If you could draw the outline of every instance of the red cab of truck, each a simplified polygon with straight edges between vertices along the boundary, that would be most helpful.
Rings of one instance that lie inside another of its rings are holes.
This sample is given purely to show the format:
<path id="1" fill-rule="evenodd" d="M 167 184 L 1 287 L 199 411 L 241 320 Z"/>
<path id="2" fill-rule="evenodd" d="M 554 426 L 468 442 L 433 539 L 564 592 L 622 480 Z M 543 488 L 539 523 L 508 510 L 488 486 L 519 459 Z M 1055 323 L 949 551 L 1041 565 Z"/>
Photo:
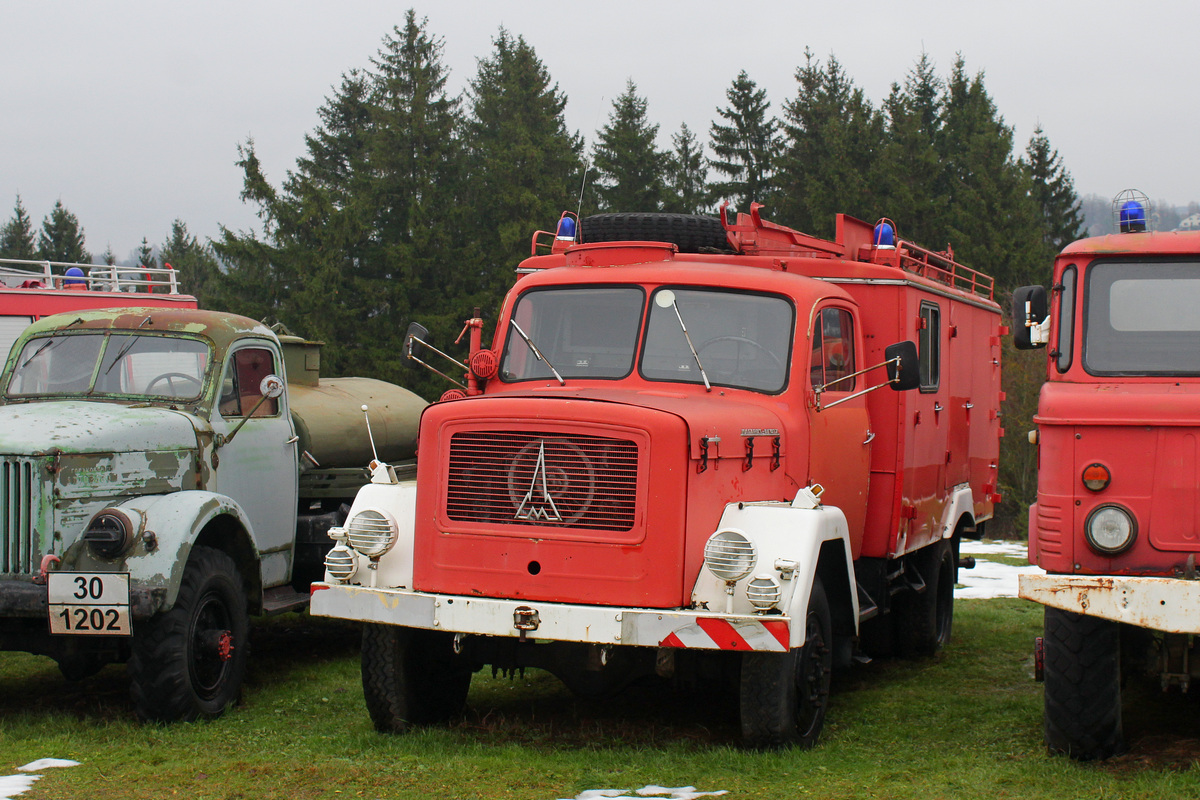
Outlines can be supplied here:
<path id="1" fill-rule="evenodd" d="M 518 267 L 519 278 L 503 303 L 492 347 L 482 348 L 478 318 L 467 323 L 473 344 L 465 383 L 422 415 L 417 479 L 403 503 L 384 499 L 385 488 L 356 501 L 326 581 L 314 590 L 314 613 L 366 620 L 364 671 L 369 710 L 380 729 L 401 729 L 424 713 L 396 702 L 394 655 L 418 646 L 436 649 L 436 674 L 460 676 L 433 716 L 440 719 L 461 706 L 472 667 L 547 668 L 580 692 L 607 690 L 647 674 L 706 683 L 732 679 L 740 698 L 743 735 L 752 745 L 812 744 L 821 730 L 831 666 L 846 666 L 860 652 L 934 653 L 949 638 L 959 541 L 992 517 L 997 481 L 1000 326 L 990 278 L 893 236 L 894 226 L 838 216 L 835 240 L 820 239 L 762 220 L 757 204 L 735 220 L 640 213 L 569 219 Z M 354 541 L 360 516 L 396 517 L 399 532 L 391 551 L 372 560 Z"/>
<path id="2" fill-rule="evenodd" d="M 1081 759 L 1105 758 L 1123 751 L 1120 684 L 1139 672 L 1186 690 L 1200 663 L 1191 634 L 1200 633 L 1200 588 L 1194 567 L 1200 547 L 1200 270 L 1200 232 L 1153 232 L 1146 196 L 1130 191 L 1119 194 L 1113 208 L 1119 233 L 1080 240 L 1066 247 L 1055 261 L 1051 289 L 1026 287 L 1014 293 L 1014 329 L 1018 348 L 1047 347 L 1047 382 L 1042 386 L 1032 439 L 1038 447 L 1038 493 L 1029 515 L 1029 559 L 1049 574 L 1022 576 L 1020 595 L 1046 605 L 1044 638 L 1039 642 L 1039 660 L 1044 661 L 1046 742 L 1050 749 Z"/>

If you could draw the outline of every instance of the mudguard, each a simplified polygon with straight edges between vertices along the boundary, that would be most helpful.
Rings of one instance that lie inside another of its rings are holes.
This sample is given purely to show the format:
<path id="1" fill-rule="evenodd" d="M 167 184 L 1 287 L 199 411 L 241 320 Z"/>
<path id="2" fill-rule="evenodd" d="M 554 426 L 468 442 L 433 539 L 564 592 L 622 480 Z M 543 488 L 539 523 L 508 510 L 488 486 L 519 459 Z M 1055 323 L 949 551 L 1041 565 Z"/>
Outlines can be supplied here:
<path id="1" fill-rule="evenodd" d="M 795 622 L 805 618 L 814 578 L 818 573 L 832 570 L 845 573 L 848 587 L 855 586 L 847 522 L 842 511 L 835 507 L 821 506 L 803 489 L 794 502 L 732 503 L 727 505 L 717 530 L 737 530 L 755 545 L 755 564 L 749 574 L 733 583 L 732 605 L 727 584 L 703 567 L 693 590 L 692 600 L 699 607 L 718 612 L 730 610 L 735 614 L 757 613 L 747 596 L 747 588 L 754 579 L 769 579 L 780 587 L 781 595 L 776 608 L 760 616 L 769 621 L 773 613 L 781 613 L 794 622 L 790 626 L 790 648 L 804 645 L 805 626 Z M 853 610 L 851 617 L 857 625 L 858 609 L 856 592 L 848 591 L 845 597 L 830 595 L 830 604 L 849 602 Z M 821 564 L 823 547 L 827 563 Z"/>
<path id="2" fill-rule="evenodd" d="M 241 545 L 258 564 L 260 557 L 254 542 L 252 527 L 245 513 L 235 501 L 224 495 L 202 490 L 192 490 L 167 494 L 136 497 L 106 507 L 135 512 L 133 518 L 140 521 L 133 546 L 120 562 L 96 558 L 80 538 L 65 553 L 61 569 L 88 572 L 128 571 L 132 586 L 163 590 L 165 594 L 160 610 L 167 610 L 173 607 L 191 549 L 202 532 L 211 521 L 222 515 L 232 517 L 240 528 Z M 147 546 L 152 537 L 155 546 Z"/>
<path id="3" fill-rule="evenodd" d="M 370 559 L 350 549 L 356 566 L 345 582 L 351 584 L 397 588 L 412 588 L 415 532 L 416 480 L 395 483 L 369 483 L 360 489 L 347 516 L 347 526 L 357 513 L 368 509 L 378 511 L 392 518 L 397 528 L 397 540 L 390 550 L 378 558 L 375 568 L 371 569 Z M 327 571 L 325 581 L 334 580 Z"/>

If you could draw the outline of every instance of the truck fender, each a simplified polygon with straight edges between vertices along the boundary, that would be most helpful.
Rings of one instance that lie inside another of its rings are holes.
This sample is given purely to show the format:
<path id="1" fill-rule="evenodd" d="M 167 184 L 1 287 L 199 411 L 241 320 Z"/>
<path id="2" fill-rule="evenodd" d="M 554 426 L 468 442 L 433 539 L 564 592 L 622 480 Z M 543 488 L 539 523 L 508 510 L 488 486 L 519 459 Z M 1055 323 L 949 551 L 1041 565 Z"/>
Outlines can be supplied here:
<path id="1" fill-rule="evenodd" d="M 847 521 L 843 512 L 837 507 L 770 502 L 766 503 L 729 503 L 713 536 L 728 532 L 741 535 L 754 546 L 754 564 L 749 573 L 733 582 L 731 603 L 727 583 L 703 566 L 692 593 L 693 604 L 711 611 L 761 615 L 768 620 L 776 610 L 790 617 L 790 648 L 804 645 L 806 612 L 815 576 L 819 574 L 825 583 L 831 610 L 852 636 L 857 630 L 858 608 Z M 753 583 L 755 589 L 779 590 L 779 601 L 766 613 L 755 609 L 747 593 Z"/>
<path id="2" fill-rule="evenodd" d="M 959 528 L 959 521 L 966 516 L 968 526 L 974 524 L 974 501 L 971 487 L 967 482 L 954 487 L 951 491 L 949 501 L 944 508 L 941 523 L 940 538 L 945 539 L 951 538 Z"/>
<path id="3" fill-rule="evenodd" d="M 346 524 L 340 535 L 336 528 L 330 530 L 331 536 L 341 536 L 331 555 L 337 554 L 352 566 L 342 566 L 337 577 L 326 570 L 325 581 L 331 583 L 344 583 L 391 588 L 412 588 L 415 534 L 416 480 L 409 480 L 395 483 L 370 483 L 363 486 L 358 492 L 347 516 Z M 371 570 L 371 559 L 350 548 L 344 534 L 358 513 L 369 510 L 381 513 L 395 524 L 397 535 L 394 545 L 377 560 L 375 568 Z"/>
<path id="4" fill-rule="evenodd" d="M 162 495 L 137 497 L 109 507 L 135 511 L 142 521 L 140 535 L 124 563 L 133 584 L 165 590 L 162 612 L 173 607 L 192 547 L 200 543 L 224 551 L 233 558 L 250 591 L 251 607 L 261 595 L 261 578 L 259 572 L 259 552 L 254 543 L 252 527 L 246 515 L 237 502 L 227 496 L 207 491 L 193 490 Z M 148 546 L 147 539 L 153 539 L 154 547 Z"/>

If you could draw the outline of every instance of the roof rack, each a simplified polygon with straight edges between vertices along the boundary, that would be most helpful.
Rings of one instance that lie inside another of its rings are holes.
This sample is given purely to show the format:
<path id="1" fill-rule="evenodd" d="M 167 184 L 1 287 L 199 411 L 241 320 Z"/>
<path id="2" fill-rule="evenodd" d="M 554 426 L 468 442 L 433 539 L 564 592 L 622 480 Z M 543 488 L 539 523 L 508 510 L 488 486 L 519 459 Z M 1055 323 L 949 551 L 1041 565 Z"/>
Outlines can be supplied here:
<path id="1" fill-rule="evenodd" d="M 82 289 L 105 292 L 179 294 L 178 273 L 173 267 L 125 267 L 113 265 L 98 265 L 40 260 L 0 259 L 0 288 L 23 288 Z M 73 268 L 77 269 L 79 273 L 66 274 Z"/>

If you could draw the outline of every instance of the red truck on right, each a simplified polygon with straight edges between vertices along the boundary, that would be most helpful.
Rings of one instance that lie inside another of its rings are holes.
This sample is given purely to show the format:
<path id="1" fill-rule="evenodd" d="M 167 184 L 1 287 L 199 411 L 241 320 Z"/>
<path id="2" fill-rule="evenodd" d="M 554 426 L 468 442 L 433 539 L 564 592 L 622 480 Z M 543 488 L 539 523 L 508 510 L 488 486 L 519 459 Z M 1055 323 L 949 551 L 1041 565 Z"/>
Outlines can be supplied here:
<path id="1" fill-rule="evenodd" d="M 1125 751 L 1121 697 L 1123 676 L 1157 675 L 1165 692 L 1175 686 L 1186 693 L 1192 677 L 1200 676 L 1200 585 L 1195 564 L 1200 547 L 1200 232 L 1154 232 L 1147 223 L 1150 209 L 1144 194 L 1126 190 L 1113 203 L 1118 233 L 1074 241 L 1055 260 L 1051 288 L 1025 287 L 1014 292 L 1014 342 L 1019 349 L 1047 347 L 1047 379 L 1040 392 L 1035 431 L 1029 437 L 1038 447 L 1038 501 L 1029 510 L 1029 560 L 1046 572 L 1020 576 L 1020 596 L 1045 605 L 1044 634 L 1038 641 L 1037 664 L 1044 680 L 1045 740 L 1049 750 L 1081 760 L 1104 759 Z"/>

